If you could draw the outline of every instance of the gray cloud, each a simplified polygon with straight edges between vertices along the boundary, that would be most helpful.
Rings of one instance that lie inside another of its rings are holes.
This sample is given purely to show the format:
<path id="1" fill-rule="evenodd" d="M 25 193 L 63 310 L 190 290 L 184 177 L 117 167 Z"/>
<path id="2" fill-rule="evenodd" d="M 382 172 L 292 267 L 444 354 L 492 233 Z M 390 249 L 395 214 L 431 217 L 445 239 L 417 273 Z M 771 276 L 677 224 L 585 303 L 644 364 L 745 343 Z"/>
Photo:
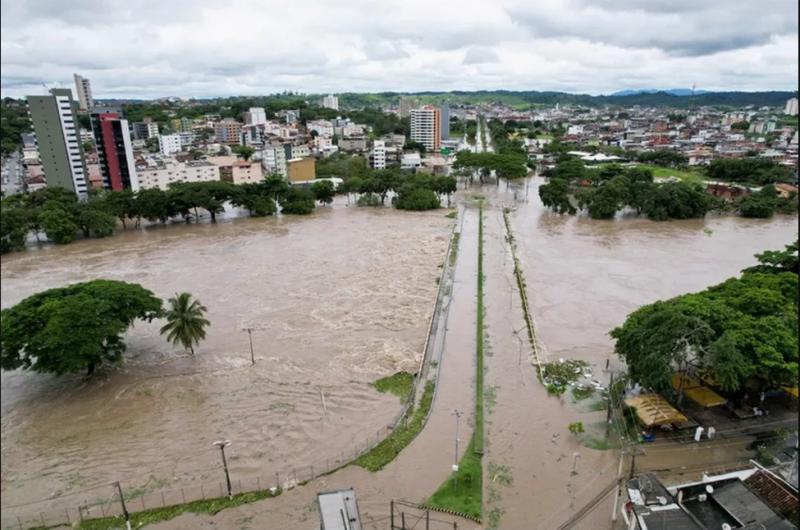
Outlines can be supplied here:
<path id="1" fill-rule="evenodd" d="M 3 0 L 0 4 L 2 43 L 1 94 L 15 96 L 42 92 L 41 84 L 71 86 L 73 71 L 90 78 L 97 97 L 206 96 L 267 93 L 286 89 L 305 92 L 509 89 L 564 90 L 598 93 L 627 88 L 651 88 L 698 85 L 708 89 L 795 89 L 797 72 L 797 4 L 786 0 L 746 2 L 679 0 L 516 0 L 387 0 L 378 11 L 368 0 L 293 0 L 290 10 L 279 0 L 74 0 Z"/>
<path id="2" fill-rule="evenodd" d="M 468 65 L 473 64 L 494 63 L 499 62 L 499 58 L 496 52 L 490 48 L 482 48 L 472 47 L 467 50 L 463 60 L 463 64 Z"/>
<path id="3" fill-rule="evenodd" d="M 546 0 L 534 4 L 522 1 L 508 6 L 512 17 L 534 35 L 544 38 L 558 38 L 573 37 L 628 48 L 654 48 L 673 55 L 699 56 L 764 44 L 774 36 L 797 34 L 797 3 L 793 0 L 766 0 L 762 2 L 724 2 L 717 0 L 701 2 L 687 0 L 644 2 L 633 0 L 601 0 L 597 1 L 581 0 Z"/>

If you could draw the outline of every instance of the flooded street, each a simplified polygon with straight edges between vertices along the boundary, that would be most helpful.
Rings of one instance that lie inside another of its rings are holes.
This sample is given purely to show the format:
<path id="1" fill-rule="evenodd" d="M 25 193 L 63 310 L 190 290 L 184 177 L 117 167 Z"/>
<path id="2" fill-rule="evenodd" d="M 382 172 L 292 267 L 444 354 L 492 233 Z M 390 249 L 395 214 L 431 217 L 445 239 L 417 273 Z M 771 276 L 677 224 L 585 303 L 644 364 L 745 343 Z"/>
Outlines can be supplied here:
<path id="1" fill-rule="evenodd" d="M 15 372 L 2 375 L 2 500 L 11 505 L 89 489 L 119 479 L 146 491 L 220 477 L 218 456 L 210 442 L 221 437 L 231 439 L 230 468 L 235 476 L 264 476 L 338 456 L 362 436 L 374 439 L 401 408 L 396 397 L 375 392 L 367 383 L 398 370 L 417 370 L 452 224 L 441 211 L 418 214 L 386 210 L 337 207 L 320 209 L 310 218 L 244 219 L 212 225 L 175 226 L 11 255 L 3 260 L 3 308 L 43 289 L 97 277 L 137 282 L 164 298 L 186 289 L 207 305 L 212 326 L 195 359 L 170 346 L 156 333 L 160 323 L 139 324 L 129 333 L 126 361 L 120 368 L 106 368 L 89 381 L 78 375 L 60 378 Z M 599 380 L 607 359 L 617 366 L 608 332 L 640 305 L 714 285 L 755 263 L 754 253 L 782 247 L 797 238 L 797 217 L 751 220 L 730 216 L 659 223 L 633 217 L 608 221 L 555 215 L 543 208 L 536 192 L 541 179 L 530 179 L 525 203 L 525 186 L 489 185 L 460 193 L 462 230 L 444 343 L 438 355 L 438 385 L 429 422 L 417 438 L 382 470 L 373 474 L 353 465 L 272 499 L 224 511 L 216 516 L 186 515 L 158 527 L 226 527 L 244 520 L 290 528 L 309 528 L 316 519 L 313 509 L 315 491 L 356 486 L 362 513 L 379 529 L 392 497 L 423 501 L 447 478 L 453 453 L 453 408 L 469 411 L 474 399 L 477 219 L 472 193 L 484 194 L 487 452 L 484 456 L 484 515 L 498 509 L 500 528 L 555 528 L 607 486 L 617 476 L 617 452 L 586 447 L 568 433 L 567 424 L 577 420 L 593 428 L 604 423 L 605 414 L 547 395 L 528 359 L 530 352 L 501 209 L 506 206 L 539 337 L 552 361 L 561 357 L 587 360 Z M 584 521 L 584 528 L 610 528 L 608 497 Z M 507 466 L 513 485 L 495 484 L 496 466 Z M 252 327 L 256 366 L 251 367 L 246 327 Z"/>
<path id="2" fill-rule="evenodd" d="M 524 314 L 513 271 L 513 259 L 508 245 L 502 211 L 497 207 L 485 211 L 485 248 L 487 335 L 486 382 L 488 425 L 487 432 L 488 450 L 484 460 L 485 477 L 484 490 L 488 513 L 494 511 L 499 514 L 499 528 L 526 528 L 546 530 L 556 528 L 615 478 L 617 470 L 617 453 L 592 449 L 581 444 L 568 430 L 570 422 L 581 421 L 588 426 L 605 421 L 605 411 L 587 412 L 571 404 L 568 396 L 552 397 L 537 379 L 536 371 L 529 358 L 531 351 L 524 320 Z M 501 479 L 505 474 L 511 478 L 512 485 L 504 486 Z M 593 528 L 601 530 L 607 529 L 598 520 Z"/>
<path id="3" fill-rule="evenodd" d="M 2 307 L 8 307 L 39 290 L 101 277 L 139 283 L 165 299 L 177 291 L 189 291 L 206 305 L 211 326 L 194 359 L 157 335 L 161 322 L 139 323 L 129 332 L 124 365 L 103 369 L 88 382 L 82 375 L 59 377 L 18 372 L 2 373 L 2 491 L 4 507 L 101 487 L 79 497 L 108 496 L 107 483 L 118 479 L 143 492 L 220 477 L 219 454 L 210 442 L 223 437 L 233 441 L 228 456 L 232 475 L 269 476 L 338 456 L 362 438 L 373 440 L 401 409 L 397 397 L 376 392 L 368 383 L 399 370 L 415 370 L 422 352 L 440 270 L 453 222 L 442 211 L 418 214 L 385 209 L 337 208 L 319 208 L 311 218 L 243 219 L 211 225 L 182 225 L 127 232 L 106 240 L 94 240 L 4 256 L 2 271 Z M 251 366 L 246 327 L 252 327 L 256 366 Z M 78 499 L 67 497 L 62 501 L 74 508 Z"/>
<path id="4" fill-rule="evenodd" d="M 741 269 L 757 263 L 752 254 L 782 247 L 797 238 L 797 218 L 780 216 L 768 221 L 709 216 L 706 220 L 659 223 L 637 218 L 622 218 L 611 222 L 555 215 L 544 209 L 538 197 L 539 179 L 531 179 L 526 203 L 524 186 L 484 186 L 480 191 L 490 203 L 485 210 L 487 373 L 488 451 L 484 460 L 484 509 L 488 519 L 499 518 L 498 528 L 555 528 L 585 509 L 583 518 L 572 522 L 579 528 L 611 529 L 615 481 L 619 466 L 618 452 L 611 448 L 600 450 L 586 446 L 604 438 L 605 410 L 592 408 L 589 403 L 574 404 L 569 392 L 560 398 L 548 396 L 529 361 L 530 350 L 501 209 L 512 208 L 509 216 L 539 338 L 551 360 L 570 357 L 589 361 L 596 379 L 605 380 L 605 361 L 610 358 L 612 369 L 618 366 L 608 332 L 640 305 L 704 288 L 736 275 Z M 568 424 L 580 420 L 588 431 L 581 442 L 568 432 Z M 670 466 L 670 460 L 663 455 L 650 455 L 647 466 Z M 720 461 L 732 458 L 730 451 L 719 455 Z M 672 466 L 684 465 L 681 457 Z M 705 463 L 720 463 L 706 457 Z M 502 485 L 509 477 L 513 485 Z"/>

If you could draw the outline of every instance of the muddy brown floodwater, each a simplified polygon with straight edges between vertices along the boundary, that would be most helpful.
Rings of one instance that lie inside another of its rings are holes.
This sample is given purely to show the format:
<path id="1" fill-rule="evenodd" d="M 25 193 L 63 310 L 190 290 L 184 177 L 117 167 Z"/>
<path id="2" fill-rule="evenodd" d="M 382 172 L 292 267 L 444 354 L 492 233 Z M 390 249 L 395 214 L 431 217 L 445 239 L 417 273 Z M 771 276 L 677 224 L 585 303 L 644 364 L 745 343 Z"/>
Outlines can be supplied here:
<path id="1" fill-rule="evenodd" d="M 59 377 L 15 371 L 2 373 L 2 493 L 5 515 L 9 506 L 72 493 L 120 479 L 131 489 L 158 490 L 221 477 L 214 439 L 230 438 L 229 460 L 232 475 L 265 477 L 340 455 L 362 437 L 373 437 L 400 411 L 398 398 L 376 392 L 368 383 L 399 370 L 415 370 L 422 352 L 452 222 L 442 211 L 416 214 L 387 209 L 358 209 L 339 206 L 319 209 L 308 218 L 239 219 L 214 225 L 186 225 L 127 232 L 114 237 L 12 254 L 3 258 L 1 302 L 4 309 L 40 290 L 101 277 L 139 283 L 164 299 L 177 292 L 190 291 L 206 305 L 211 326 L 194 359 L 167 344 L 157 331 L 162 322 L 137 323 L 127 336 L 128 349 L 121 367 L 106 367 L 88 381 L 81 375 Z M 251 367 L 246 327 L 252 327 L 256 365 Z M 108 496 L 110 492 L 103 489 L 85 496 Z M 76 497 L 63 501 L 74 509 Z"/>
<path id="2" fill-rule="evenodd" d="M 529 181 L 528 203 L 520 203 L 510 217 L 518 239 L 518 255 L 523 264 L 538 331 L 552 361 L 558 358 L 579 358 L 602 367 L 613 352 L 613 343 L 607 332 L 622 324 L 628 314 L 643 305 L 689 292 L 701 290 L 737 275 L 742 269 L 757 264 L 754 254 L 767 250 L 780 249 L 798 238 L 797 216 L 780 215 L 771 220 L 747 219 L 730 215 L 723 216 L 709 215 L 703 220 L 656 222 L 641 218 L 624 218 L 611 221 L 597 221 L 584 216 L 560 216 L 545 209 L 538 198 L 538 186 L 545 181 L 537 176 Z"/>
<path id="3" fill-rule="evenodd" d="M 489 200 L 485 225 L 487 334 L 487 395 L 493 396 L 494 405 L 488 405 L 488 422 L 485 495 L 487 514 L 499 514 L 499 528 L 528 528 L 553 529 L 585 506 L 593 506 L 594 498 L 614 482 L 618 469 L 617 451 L 592 449 L 569 434 L 567 425 L 574 420 L 585 424 L 588 438 L 602 438 L 606 411 L 593 411 L 582 404 L 570 404 L 570 397 L 559 399 L 548 396 L 527 360 L 528 347 L 501 210 L 502 206 L 513 210 L 509 215 L 540 341 L 549 353 L 549 360 L 572 357 L 590 362 L 596 379 L 603 380 L 606 359 L 617 366 L 608 332 L 641 305 L 705 288 L 738 274 L 741 269 L 756 263 L 753 254 L 769 249 L 780 249 L 797 238 L 797 218 L 780 216 L 772 220 L 751 220 L 730 216 L 660 223 L 633 217 L 598 222 L 583 216 L 559 216 L 545 209 L 538 198 L 539 177 L 516 185 L 484 186 L 481 191 Z M 613 490 L 580 520 L 581 528 L 612 529 Z M 500 485 L 494 479 L 505 474 L 513 480 L 511 488 Z M 659 465 L 669 465 L 663 456 Z"/>

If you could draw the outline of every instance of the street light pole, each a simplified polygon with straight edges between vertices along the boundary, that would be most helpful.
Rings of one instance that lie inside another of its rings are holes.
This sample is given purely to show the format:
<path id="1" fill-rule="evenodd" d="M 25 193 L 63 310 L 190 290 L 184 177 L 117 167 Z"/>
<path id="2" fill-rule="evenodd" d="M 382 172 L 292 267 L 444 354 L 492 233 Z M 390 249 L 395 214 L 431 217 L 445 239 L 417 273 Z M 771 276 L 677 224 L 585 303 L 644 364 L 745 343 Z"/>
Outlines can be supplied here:
<path id="1" fill-rule="evenodd" d="M 458 460 L 458 454 L 459 432 L 459 420 L 462 413 L 456 409 L 452 412 L 455 417 L 456 421 L 455 440 L 454 468 L 452 469 L 457 472 Z"/>
<path id="2" fill-rule="evenodd" d="M 130 516 L 128 511 L 127 511 L 120 483 L 121 482 L 117 481 L 116 485 L 119 495 L 123 513 L 125 518 L 126 524 L 126 529 L 131 530 Z"/>
<path id="3" fill-rule="evenodd" d="M 248 331 L 250 349 L 251 357 L 251 365 L 255 365 L 252 337 L 252 328 L 246 328 L 247 333 Z"/>
<path id="4" fill-rule="evenodd" d="M 224 471 L 225 472 L 227 489 L 229 499 L 232 499 L 232 494 L 231 483 L 224 450 L 226 447 L 231 445 L 231 442 L 227 440 L 223 440 L 219 441 L 216 441 L 212 444 L 220 448 Z"/>

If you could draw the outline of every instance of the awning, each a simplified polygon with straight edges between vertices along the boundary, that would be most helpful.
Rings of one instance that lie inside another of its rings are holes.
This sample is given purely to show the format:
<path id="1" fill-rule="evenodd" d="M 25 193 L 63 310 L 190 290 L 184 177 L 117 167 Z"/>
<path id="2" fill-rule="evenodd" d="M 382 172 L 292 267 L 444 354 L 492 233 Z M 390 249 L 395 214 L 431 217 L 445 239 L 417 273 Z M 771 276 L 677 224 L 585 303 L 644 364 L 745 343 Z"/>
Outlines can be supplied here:
<path id="1" fill-rule="evenodd" d="M 636 413 L 640 420 L 645 426 L 649 427 L 670 424 L 680 424 L 688 422 L 687 418 L 672 406 L 661 396 L 657 394 L 643 394 L 625 400 L 626 405 L 635 409 Z"/>
<path id="2" fill-rule="evenodd" d="M 682 374 L 678 372 L 673 374 L 672 379 L 672 386 L 677 392 L 681 385 L 681 376 L 683 379 L 683 394 L 693 401 L 706 408 L 724 405 L 728 401 L 709 388 L 701 384 L 699 380 L 688 374 Z"/>
<path id="3" fill-rule="evenodd" d="M 796 399 L 798 398 L 798 388 L 797 386 L 791 387 L 785 386 L 781 388 L 788 394 Z"/>

